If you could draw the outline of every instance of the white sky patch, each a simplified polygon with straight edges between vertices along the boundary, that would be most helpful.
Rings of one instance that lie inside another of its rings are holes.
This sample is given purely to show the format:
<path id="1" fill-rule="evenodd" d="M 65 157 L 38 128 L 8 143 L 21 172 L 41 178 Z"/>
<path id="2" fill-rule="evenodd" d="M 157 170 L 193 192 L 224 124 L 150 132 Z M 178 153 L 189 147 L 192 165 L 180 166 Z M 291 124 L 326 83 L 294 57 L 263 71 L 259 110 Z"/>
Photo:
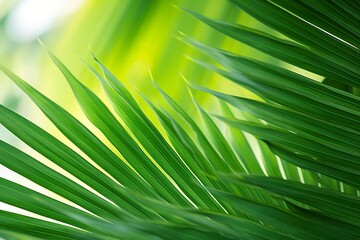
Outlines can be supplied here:
<path id="1" fill-rule="evenodd" d="M 24 42 L 33 40 L 50 30 L 53 27 L 61 20 L 68 15 L 73 12 L 81 6 L 84 0 L 21 0 L 10 13 L 6 22 L 5 28 L 6 32 L 10 39 L 20 42 Z"/>

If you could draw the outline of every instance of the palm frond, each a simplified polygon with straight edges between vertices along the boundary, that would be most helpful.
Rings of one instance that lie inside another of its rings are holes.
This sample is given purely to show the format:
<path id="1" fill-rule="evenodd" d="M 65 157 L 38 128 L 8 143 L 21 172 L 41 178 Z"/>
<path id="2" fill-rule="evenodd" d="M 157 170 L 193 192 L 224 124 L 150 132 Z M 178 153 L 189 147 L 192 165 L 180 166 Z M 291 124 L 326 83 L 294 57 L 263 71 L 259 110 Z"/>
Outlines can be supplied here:
<path id="1" fill-rule="evenodd" d="M 10 239 L 25 237 L 45 239 L 360 239 L 359 162 L 360 99 L 356 94 L 359 75 L 358 35 L 357 16 L 351 22 L 344 14 L 354 14 L 355 5 L 349 2 L 328 1 L 324 2 L 292 1 L 232 0 L 235 4 L 285 36 L 280 38 L 247 27 L 211 19 L 197 13 L 189 13 L 226 35 L 251 46 L 284 62 L 316 74 L 329 81 L 321 82 L 285 67 L 204 45 L 191 38 L 184 36 L 185 41 L 216 60 L 222 66 L 216 66 L 194 59 L 195 62 L 227 78 L 257 95 L 256 100 L 232 95 L 190 84 L 190 100 L 197 109 L 202 123 L 198 122 L 155 83 L 155 87 L 164 98 L 168 106 L 162 106 L 143 96 L 162 124 L 165 135 L 152 123 L 129 91 L 95 56 L 102 73 L 88 66 L 100 82 L 113 108 L 76 78 L 58 58 L 48 51 L 49 56 L 65 77 L 88 120 L 101 132 L 101 136 L 95 134 L 68 112 L 3 66 L 1 70 L 26 93 L 49 119 L 78 149 L 72 149 L 41 128 L 4 106 L 0 106 L 0 123 L 25 143 L 55 164 L 58 168 L 52 168 L 19 149 L 0 140 L 0 160 L 1 164 L 56 194 L 49 197 L 0 177 L 0 201 L 20 208 L 47 219 L 43 219 L 0 211 L 0 236 Z M 218 97 L 222 115 L 208 113 L 191 93 L 199 90 Z M 62 202 L 57 196 L 65 198 L 69 202 Z"/>

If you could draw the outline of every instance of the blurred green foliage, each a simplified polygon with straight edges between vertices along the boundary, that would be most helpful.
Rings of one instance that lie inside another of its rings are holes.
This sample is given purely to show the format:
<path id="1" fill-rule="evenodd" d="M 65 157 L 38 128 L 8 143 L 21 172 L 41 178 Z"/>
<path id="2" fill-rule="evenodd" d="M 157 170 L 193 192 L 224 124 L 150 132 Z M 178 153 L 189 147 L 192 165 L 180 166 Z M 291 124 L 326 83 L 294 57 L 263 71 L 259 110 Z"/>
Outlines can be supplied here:
<path id="1" fill-rule="evenodd" d="M 60 57 L 83 82 L 94 89 L 99 88 L 94 78 L 86 70 L 79 58 L 89 62 L 90 50 L 121 79 L 132 93 L 136 93 L 133 84 L 146 95 L 156 99 L 161 99 L 150 82 L 149 69 L 158 84 L 184 107 L 188 108 L 189 97 L 184 82 L 180 76 L 183 75 L 192 82 L 239 94 L 249 94 L 227 81 L 221 81 L 221 77 L 212 73 L 193 63 L 186 56 L 209 60 L 198 51 L 178 40 L 179 31 L 211 46 L 225 48 L 245 55 L 252 54 L 266 59 L 266 55 L 257 52 L 213 30 L 184 12 L 182 8 L 194 10 L 214 18 L 236 22 L 269 31 L 268 29 L 245 13 L 234 7 L 227 1 L 187 0 L 168 1 L 164 0 L 108 0 L 102 1 L 90 0 L 84 2 L 75 12 L 53 24 L 52 28 L 38 37 L 52 51 Z M 25 41 L 18 41 L 14 39 L 9 39 L 5 29 L 9 17 L 22 1 L 8 1 L 7 11 L 3 11 L 1 24 L 2 28 L 1 35 L 2 42 L 1 61 L 32 82 L 40 91 L 44 92 L 62 105 L 71 106 L 73 112 L 80 112 L 73 104 L 75 100 L 73 96 L 63 94 L 69 91 L 62 78 L 48 60 L 36 38 Z M 1 76 L 1 87 L 8 89 L 7 98 L 22 97 L 9 83 L 5 83 Z M 39 120 L 40 115 L 26 112 L 28 101 L 22 99 L 22 112 L 30 118 Z M 206 95 L 199 95 L 198 99 L 201 103 L 205 103 Z M 213 107 L 214 103 L 208 102 L 208 106 Z M 46 11 L 45 8 L 38 11 Z"/>

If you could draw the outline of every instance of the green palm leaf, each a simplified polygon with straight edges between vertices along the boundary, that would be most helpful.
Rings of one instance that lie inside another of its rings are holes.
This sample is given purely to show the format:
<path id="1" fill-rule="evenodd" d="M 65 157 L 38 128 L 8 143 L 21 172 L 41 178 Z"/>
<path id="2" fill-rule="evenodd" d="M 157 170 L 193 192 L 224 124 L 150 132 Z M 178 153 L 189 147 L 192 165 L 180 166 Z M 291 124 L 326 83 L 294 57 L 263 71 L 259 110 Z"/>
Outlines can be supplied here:
<path id="1" fill-rule="evenodd" d="M 200 124 L 155 83 L 167 106 L 162 106 L 142 95 L 160 121 L 162 129 L 153 124 L 127 89 L 96 57 L 102 73 L 88 66 L 100 82 L 112 107 L 76 78 L 55 55 L 48 53 L 51 59 L 63 74 L 87 118 L 101 132 L 95 134 L 68 112 L 3 66 L 1 70 L 26 93 L 49 119 L 78 149 L 69 147 L 41 128 L 4 106 L 0 106 L 0 123 L 25 143 L 52 162 L 57 167 L 51 167 L 8 143 L 0 140 L 0 163 L 52 192 L 55 196 L 47 196 L 0 177 L 0 201 L 31 212 L 35 217 L 0 211 L 0 236 L 6 239 L 249 239 L 360 239 L 359 189 L 360 175 L 359 157 L 360 121 L 360 98 L 356 95 L 359 79 L 359 29 L 355 3 L 332 1 L 295 1 L 233 0 L 234 3 L 284 36 L 274 36 L 243 26 L 211 19 L 197 13 L 189 13 L 220 32 L 287 63 L 321 76 L 323 82 L 279 65 L 242 56 L 236 53 L 206 46 L 188 37 L 182 37 L 185 41 L 216 60 L 222 66 L 216 66 L 194 59 L 195 62 L 225 77 L 257 95 L 256 99 L 227 94 L 190 84 L 190 97 L 199 114 Z M 219 98 L 221 113 L 210 114 L 196 100 L 192 92 L 200 90 Z M 344 14 L 349 14 L 355 18 L 351 21 Z M 68 200 L 63 202 L 59 196 Z"/>

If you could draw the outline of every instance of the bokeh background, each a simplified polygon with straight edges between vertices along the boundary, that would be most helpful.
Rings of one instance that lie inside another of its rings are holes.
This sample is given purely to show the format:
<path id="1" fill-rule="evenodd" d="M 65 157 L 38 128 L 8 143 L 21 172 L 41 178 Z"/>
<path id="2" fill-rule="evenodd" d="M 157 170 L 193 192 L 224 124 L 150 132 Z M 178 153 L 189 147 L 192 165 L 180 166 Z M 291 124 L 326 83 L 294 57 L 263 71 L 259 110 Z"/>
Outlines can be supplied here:
<path id="1" fill-rule="evenodd" d="M 250 93 L 191 61 L 188 56 L 210 62 L 213 61 L 177 38 L 182 33 L 208 45 L 233 51 L 241 54 L 276 62 L 276 60 L 251 48 L 236 42 L 212 29 L 186 13 L 182 9 L 194 10 L 210 17 L 238 23 L 268 32 L 272 31 L 236 7 L 226 0 L 0 0 L 0 63 L 12 70 L 47 96 L 68 110 L 92 129 L 97 132 L 86 120 L 75 100 L 64 78 L 48 58 L 39 40 L 51 51 L 57 55 L 80 80 L 105 99 L 99 84 L 82 61 L 96 67 L 91 57 L 91 51 L 124 83 L 135 96 L 140 105 L 152 120 L 157 123 L 156 118 L 137 91 L 141 92 L 152 101 L 162 103 L 162 99 L 152 83 L 149 72 L 150 71 L 158 85 L 196 118 L 196 109 L 193 105 L 182 75 L 192 83 L 232 94 L 253 97 Z M 19 113 L 49 131 L 54 135 L 68 143 L 65 139 L 34 105 L 4 74 L 0 74 L 0 103 Z M 23 149 L 31 155 L 46 161 L 26 146 L 0 126 L 0 138 Z M 0 176 L 39 190 L 39 187 L 0 165 Z M 193 94 L 203 107 L 210 111 L 217 111 L 216 100 L 199 91 Z M 10 207 L 0 204 L 0 208 L 8 209 Z"/>

